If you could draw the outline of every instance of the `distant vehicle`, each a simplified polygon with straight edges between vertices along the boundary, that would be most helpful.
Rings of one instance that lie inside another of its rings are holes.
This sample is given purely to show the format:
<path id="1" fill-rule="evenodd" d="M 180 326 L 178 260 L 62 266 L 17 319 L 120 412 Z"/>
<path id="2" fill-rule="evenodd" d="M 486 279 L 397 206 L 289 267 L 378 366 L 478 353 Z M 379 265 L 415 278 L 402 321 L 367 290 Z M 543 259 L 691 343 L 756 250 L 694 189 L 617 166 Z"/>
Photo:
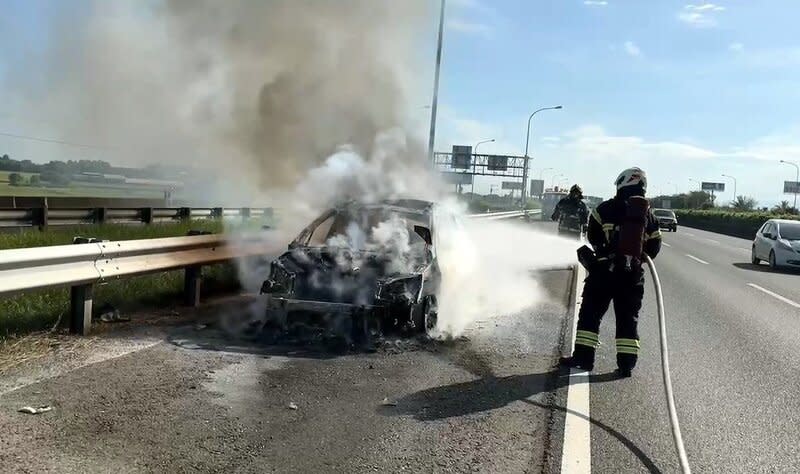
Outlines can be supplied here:
<path id="1" fill-rule="evenodd" d="M 343 316 L 349 323 L 351 338 L 356 341 L 367 339 L 373 329 L 382 332 L 424 333 L 435 326 L 437 319 L 437 294 L 441 278 L 436 251 L 440 237 L 436 231 L 437 226 L 460 225 L 455 215 L 440 209 L 431 202 L 416 200 L 393 200 L 371 205 L 351 203 L 327 210 L 302 231 L 289 246 L 288 251 L 272 262 L 269 278 L 263 283 L 261 293 L 267 295 L 267 322 L 286 329 L 295 321 L 315 325 Z"/>
<path id="2" fill-rule="evenodd" d="M 556 188 L 545 190 L 542 199 L 542 205 L 541 220 L 550 220 L 551 216 L 553 213 L 557 204 L 560 200 L 568 195 L 567 190 Z"/>
<path id="3" fill-rule="evenodd" d="M 762 260 L 768 262 L 771 268 L 788 267 L 800 268 L 800 221 L 777 219 L 770 219 L 762 226 L 757 233 L 752 246 L 751 257 L 752 263 L 758 265 Z"/>
<path id="4" fill-rule="evenodd" d="M 658 221 L 660 229 L 661 228 L 667 229 L 673 232 L 677 232 L 677 219 L 674 211 L 667 209 L 654 209 L 653 212 Z"/>

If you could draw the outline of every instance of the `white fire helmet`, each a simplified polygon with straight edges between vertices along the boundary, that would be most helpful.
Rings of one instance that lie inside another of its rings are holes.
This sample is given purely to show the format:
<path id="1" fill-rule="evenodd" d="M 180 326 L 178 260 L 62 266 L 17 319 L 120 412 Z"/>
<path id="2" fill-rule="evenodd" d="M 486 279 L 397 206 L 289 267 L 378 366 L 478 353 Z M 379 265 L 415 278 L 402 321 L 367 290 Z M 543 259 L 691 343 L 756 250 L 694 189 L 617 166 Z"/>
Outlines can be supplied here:
<path id="1" fill-rule="evenodd" d="M 646 192 L 647 186 L 647 182 L 646 173 L 638 167 L 634 167 L 625 170 L 621 173 L 615 182 L 618 190 L 628 186 L 641 185 Z"/>

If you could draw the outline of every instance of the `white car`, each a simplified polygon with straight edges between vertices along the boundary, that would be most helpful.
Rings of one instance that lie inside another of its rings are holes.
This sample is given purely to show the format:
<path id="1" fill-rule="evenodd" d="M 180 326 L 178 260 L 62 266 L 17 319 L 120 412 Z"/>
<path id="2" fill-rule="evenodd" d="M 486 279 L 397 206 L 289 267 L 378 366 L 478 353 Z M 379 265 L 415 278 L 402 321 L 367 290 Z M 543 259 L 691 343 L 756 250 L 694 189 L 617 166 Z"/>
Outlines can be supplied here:
<path id="1" fill-rule="evenodd" d="M 777 219 L 770 219 L 762 226 L 757 233 L 752 246 L 751 258 L 752 264 L 758 264 L 763 260 L 769 262 L 770 268 L 787 267 L 800 268 L 800 221 Z"/>

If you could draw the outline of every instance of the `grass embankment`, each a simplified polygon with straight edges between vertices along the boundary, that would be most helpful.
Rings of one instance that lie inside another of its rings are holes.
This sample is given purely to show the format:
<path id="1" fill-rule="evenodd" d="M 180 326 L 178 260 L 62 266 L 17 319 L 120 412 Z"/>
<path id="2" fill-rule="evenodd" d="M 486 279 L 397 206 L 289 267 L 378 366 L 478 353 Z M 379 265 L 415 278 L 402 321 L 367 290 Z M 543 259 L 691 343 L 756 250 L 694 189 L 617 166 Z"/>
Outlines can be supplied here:
<path id="1" fill-rule="evenodd" d="M 222 222 L 209 220 L 182 223 L 141 226 L 109 225 L 85 226 L 53 229 L 45 232 L 30 230 L 14 234 L 0 234 L 0 249 L 22 248 L 71 244 L 73 236 L 93 237 L 111 240 L 125 240 L 180 236 L 186 235 L 189 230 L 222 231 Z M 69 288 L 56 288 L 25 293 L 8 297 L 0 297 L 0 340 L 13 335 L 52 327 L 61 315 L 63 323 L 69 320 Z M 109 282 L 95 286 L 94 303 L 96 310 L 108 302 L 124 313 L 143 307 L 178 302 L 183 286 L 183 271 L 172 271 Z M 204 292 L 216 292 L 236 289 L 238 285 L 235 268 L 231 263 L 206 267 L 204 271 Z"/>

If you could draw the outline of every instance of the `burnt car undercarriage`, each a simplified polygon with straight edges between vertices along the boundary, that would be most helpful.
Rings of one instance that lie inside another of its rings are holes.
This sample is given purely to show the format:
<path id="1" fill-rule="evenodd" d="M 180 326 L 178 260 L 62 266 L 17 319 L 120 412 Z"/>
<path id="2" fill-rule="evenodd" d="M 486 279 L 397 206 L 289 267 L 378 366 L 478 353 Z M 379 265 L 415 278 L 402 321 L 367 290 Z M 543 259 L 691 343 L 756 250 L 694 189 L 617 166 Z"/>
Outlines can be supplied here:
<path id="1" fill-rule="evenodd" d="M 372 335 L 401 334 L 405 335 L 424 334 L 435 327 L 437 316 L 436 295 L 439 283 L 439 272 L 432 244 L 430 203 L 414 201 L 415 207 L 410 207 L 406 200 L 403 206 L 388 202 L 372 206 L 344 206 L 327 211 L 299 234 L 286 252 L 271 263 L 269 278 L 262 285 L 261 293 L 266 295 L 267 326 L 288 332 L 293 324 L 315 325 L 335 331 L 354 343 L 367 343 Z M 379 244 L 371 243 L 371 234 L 388 227 L 394 238 Z M 341 237 L 346 234 L 352 236 L 363 230 L 366 237 L 359 245 Z"/>

